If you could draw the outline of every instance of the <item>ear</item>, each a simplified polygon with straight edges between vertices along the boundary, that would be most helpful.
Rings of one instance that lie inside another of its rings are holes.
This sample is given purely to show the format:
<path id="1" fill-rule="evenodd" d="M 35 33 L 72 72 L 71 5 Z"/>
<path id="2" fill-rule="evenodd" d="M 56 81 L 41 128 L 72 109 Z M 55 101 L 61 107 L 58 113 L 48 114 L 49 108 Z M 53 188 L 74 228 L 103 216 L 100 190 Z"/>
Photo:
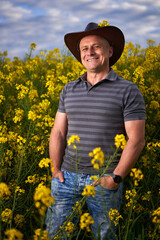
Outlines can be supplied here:
<path id="1" fill-rule="evenodd" d="M 113 53 L 113 48 L 114 47 L 110 46 L 109 51 L 109 58 L 112 57 Z"/>

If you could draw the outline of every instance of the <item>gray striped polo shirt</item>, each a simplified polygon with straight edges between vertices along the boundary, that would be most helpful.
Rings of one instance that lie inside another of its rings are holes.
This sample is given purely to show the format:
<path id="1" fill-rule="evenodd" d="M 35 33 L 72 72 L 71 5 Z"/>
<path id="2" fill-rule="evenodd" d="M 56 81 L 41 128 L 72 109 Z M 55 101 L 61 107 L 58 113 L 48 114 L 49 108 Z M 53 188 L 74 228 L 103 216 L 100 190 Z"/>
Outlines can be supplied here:
<path id="1" fill-rule="evenodd" d="M 93 151 L 94 148 L 101 147 L 101 148 L 105 155 L 105 164 L 107 164 L 108 158 L 114 154 L 116 148 L 114 143 L 114 139 L 117 134 L 122 134 L 126 135 L 124 126 L 124 122 L 141 119 L 145 119 L 145 105 L 143 97 L 135 84 L 120 77 L 119 77 L 112 68 L 106 78 L 92 86 L 86 81 L 86 73 L 76 80 L 66 84 L 60 96 L 58 112 L 67 113 L 68 125 L 67 140 L 73 135 L 77 135 L 80 137 L 80 141 L 77 145 L 77 153 L 73 146 L 67 145 L 63 159 L 62 168 L 68 171 L 89 174 L 97 174 L 100 170 L 94 170 L 89 153 Z M 113 172 L 120 158 L 121 150 L 120 150 L 111 163 L 107 171 L 109 173 Z"/>

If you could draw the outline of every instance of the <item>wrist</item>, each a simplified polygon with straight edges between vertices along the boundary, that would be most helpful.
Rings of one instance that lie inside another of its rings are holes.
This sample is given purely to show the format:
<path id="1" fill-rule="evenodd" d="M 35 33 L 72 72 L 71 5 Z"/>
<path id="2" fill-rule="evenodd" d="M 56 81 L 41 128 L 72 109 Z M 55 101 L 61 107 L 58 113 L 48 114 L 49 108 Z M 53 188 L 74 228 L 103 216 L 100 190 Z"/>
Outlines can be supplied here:
<path id="1" fill-rule="evenodd" d="M 122 180 L 122 176 L 112 173 L 111 176 L 113 180 L 116 184 L 120 184 L 121 183 L 123 179 Z"/>

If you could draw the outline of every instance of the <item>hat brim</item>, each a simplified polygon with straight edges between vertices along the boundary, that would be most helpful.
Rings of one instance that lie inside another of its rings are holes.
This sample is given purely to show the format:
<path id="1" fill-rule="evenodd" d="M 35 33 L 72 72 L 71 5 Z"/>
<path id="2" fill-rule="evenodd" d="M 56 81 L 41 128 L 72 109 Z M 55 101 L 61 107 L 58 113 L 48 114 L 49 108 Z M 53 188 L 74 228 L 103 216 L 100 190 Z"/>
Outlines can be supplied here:
<path id="1" fill-rule="evenodd" d="M 64 40 L 66 45 L 71 52 L 79 62 L 81 62 L 81 58 L 79 49 L 78 48 L 79 43 L 82 38 L 89 35 L 97 35 L 102 37 L 108 40 L 109 43 L 112 43 L 113 49 L 113 54 L 111 58 L 110 56 L 109 65 L 111 66 L 115 64 L 120 57 L 123 51 L 125 42 L 124 36 L 121 30 L 118 28 L 114 26 L 107 26 L 103 27 L 99 27 L 99 28 L 87 31 L 83 31 L 79 32 L 69 33 L 64 36 Z"/>

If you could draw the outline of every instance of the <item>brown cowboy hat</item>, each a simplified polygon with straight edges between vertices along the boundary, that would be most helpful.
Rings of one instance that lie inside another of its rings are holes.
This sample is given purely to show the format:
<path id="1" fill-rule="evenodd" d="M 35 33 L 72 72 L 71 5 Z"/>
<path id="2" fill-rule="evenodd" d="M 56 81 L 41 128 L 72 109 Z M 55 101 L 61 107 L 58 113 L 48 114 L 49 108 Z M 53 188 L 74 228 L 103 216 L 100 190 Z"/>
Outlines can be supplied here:
<path id="1" fill-rule="evenodd" d="M 111 58 L 110 59 L 110 66 L 112 66 L 120 57 L 123 51 L 124 47 L 125 40 L 122 31 L 118 28 L 114 26 L 110 26 L 99 27 L 97 23 L 90 22 L 86 27 L 84 31 L 78 32 L 69 33 L 64 36 L 64 39 L 65 43 L 71 52 L 80 63 L 81 61 L 79 46 L 80 40 L 84 37 L 90 35 L 96 35 L 100 36 L 104 38 L 112 45 L 113 49 L 113 54 Z"/>

